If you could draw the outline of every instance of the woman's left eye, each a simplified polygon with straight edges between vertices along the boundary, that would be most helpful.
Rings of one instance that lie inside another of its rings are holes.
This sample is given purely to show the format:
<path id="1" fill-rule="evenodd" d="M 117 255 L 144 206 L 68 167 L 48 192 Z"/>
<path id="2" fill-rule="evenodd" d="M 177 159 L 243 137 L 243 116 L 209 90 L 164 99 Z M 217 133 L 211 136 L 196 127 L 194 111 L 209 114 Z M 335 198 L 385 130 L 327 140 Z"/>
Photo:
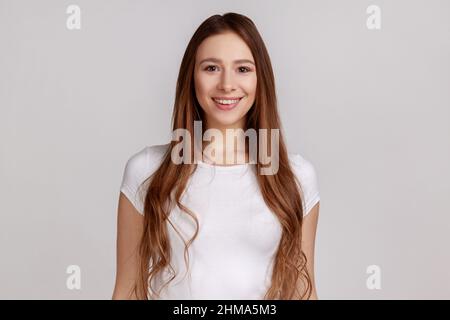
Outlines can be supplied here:
<path id="1" fill-rule="evenodd" d="M 244 70 L 243 73 L 246 73 L 251 71 L 249 68 L 245 67 L 239 67 L 240 70 L 244 69 L 242 70 Z"/>

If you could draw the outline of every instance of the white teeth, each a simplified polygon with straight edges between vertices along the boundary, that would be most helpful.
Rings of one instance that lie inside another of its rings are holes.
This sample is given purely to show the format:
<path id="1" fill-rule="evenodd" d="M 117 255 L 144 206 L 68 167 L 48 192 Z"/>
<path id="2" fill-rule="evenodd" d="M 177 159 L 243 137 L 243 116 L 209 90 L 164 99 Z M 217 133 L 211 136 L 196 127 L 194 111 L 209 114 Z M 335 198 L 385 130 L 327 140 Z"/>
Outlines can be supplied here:
<path id="1" fill-rule="evenodd" d="M 214 100 L 215 101 L 221 104 L 232 104 L 236 103 L 241 99 L 229 100 L 220 100 L 213 98 Z"/>

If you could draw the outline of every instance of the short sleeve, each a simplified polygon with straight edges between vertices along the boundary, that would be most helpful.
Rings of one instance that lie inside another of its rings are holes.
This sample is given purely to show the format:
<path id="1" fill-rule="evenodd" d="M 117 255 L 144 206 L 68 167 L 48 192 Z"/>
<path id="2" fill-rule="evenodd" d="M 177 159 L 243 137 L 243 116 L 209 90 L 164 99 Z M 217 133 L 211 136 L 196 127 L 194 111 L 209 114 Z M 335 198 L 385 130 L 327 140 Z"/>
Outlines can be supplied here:
<path id="1" fill-rule="evenodd" d="M 147 146 L 130 157 L 126 163 L 121 183 L 120 190 L 128 199 L 139 213 L 143 215 L 144 213 L 144 203 L 149 180 L 151 176 L 159 167 L 166 153 L 169 149 L 170 143 L 166 144 Z"/>
<path id="2" fill-rule="evenodd" d="M 315 168 L 312 163 L 300 155 L 295 153 L 292 157 L 293 169 L 300 183 L 301 189 L 303 193 L 303 216 L 306 216 L 310 211 L 320 200 L 319 190 L 318 183 L 318 177 Z"/>
<path id="3" fill-rule="evenodd" d="M 120 191 L 125 195 L 139 213 L 143 215 L 144 209 L 144 196 L 141 185 L 145 181 L 145 176 L 146 168 L 148 165 L 147 151 L 145 147 L 144 149 L 137 153 L 131 156 L 126 163 L 125 168 L 123 173 L 122 182 L 120 187 Z"/>

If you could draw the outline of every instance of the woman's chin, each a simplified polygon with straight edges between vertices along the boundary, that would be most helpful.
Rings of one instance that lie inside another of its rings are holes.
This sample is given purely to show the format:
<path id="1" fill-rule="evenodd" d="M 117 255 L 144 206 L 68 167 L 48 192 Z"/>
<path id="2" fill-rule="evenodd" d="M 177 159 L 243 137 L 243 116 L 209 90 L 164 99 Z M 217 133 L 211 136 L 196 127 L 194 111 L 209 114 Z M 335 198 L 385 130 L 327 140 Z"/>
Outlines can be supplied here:
<path id="1" fill-rule="evenodd" d="M 210 128 L 224 129 L 225 128 L 240 128 L 239 123 L 243 123 L 242 118 L 235 115 L 234 116 L 230 114 L 231 115 L 222 115 L 219 117 L 215 117 L 208 122 L 213 126 L 207 126 Z"/>

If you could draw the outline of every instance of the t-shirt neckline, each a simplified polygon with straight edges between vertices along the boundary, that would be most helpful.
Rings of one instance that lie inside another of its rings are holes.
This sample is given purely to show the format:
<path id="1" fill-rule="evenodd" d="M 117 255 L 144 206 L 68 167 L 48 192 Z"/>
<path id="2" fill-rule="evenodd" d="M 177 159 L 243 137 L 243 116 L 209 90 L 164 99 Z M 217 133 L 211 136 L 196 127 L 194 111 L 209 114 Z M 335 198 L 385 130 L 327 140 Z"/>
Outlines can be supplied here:
<path id="1" fill-rule="evenodd" d="M 217 171 L 240 171 L 244 170 L 248 168 L 250 164 L 248 163 L 229 165 L 217 165 L 209 163 L 204 162 L 201 160 L 197 160 L 197 164 L 199 167 L 213 169 Z"/>

